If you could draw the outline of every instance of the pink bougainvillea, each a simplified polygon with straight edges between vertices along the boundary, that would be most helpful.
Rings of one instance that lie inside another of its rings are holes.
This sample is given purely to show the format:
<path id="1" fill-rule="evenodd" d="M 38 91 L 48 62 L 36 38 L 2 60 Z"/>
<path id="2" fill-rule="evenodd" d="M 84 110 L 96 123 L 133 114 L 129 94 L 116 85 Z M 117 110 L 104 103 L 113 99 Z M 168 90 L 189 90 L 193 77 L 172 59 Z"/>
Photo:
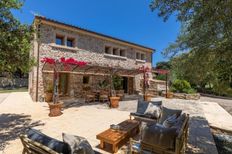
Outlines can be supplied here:
<path id="1" fill-rule="evenodd" d="M 64 64 L 68 64 L 81 66 L 85 66 L 87 63 L 88 62 L 82 61 L 78 61 L 72 58 L 67 58 L 66 60 L 63 56 L 61 59 L 60 57 L 60 62 Z"/>
<path id="2" fill-rule="evenodd" d="M 55 64 L 56 61 L 54 60 L 56 59 L 45 57 L 40 61 L 43 63 Z"/>
<path id="3" fill-rule="evenodd" d="M 43 63 L 55 64 L 56 63 L 61 63 L 65 65 L 69 65 L 67 64 L 73 65 L 84 66 L 88 64 L 87 62 L 83 61 L 79 61 L 73 58 L 68 58 L 66 59 L 63 57 L 58 60 L 57 60 L 53 58 L 44 57 L 41 61 Z"/>
<path id="4" fill-rule="evenodd" d="M 59 94 L 58 89 L 58 85 L 59 85 L 58 81 L 59 75 L 59 71 L 57 70 L 64 69 L 65 71 L 70 70 L 72 71 L 76 69 L 75 68 L 87 65 L 88 63 L 84 61 L 80 61 L 76 60 L 73 58 L 68 58 L 66 59 L 63 57 L 59 59 L 50 58 L 46 57 L 45 57 L 41 59 L 41 62 L 45 64 L 44 65 L 47 63 L 53 65 L 54 69 L 54 73 L 53 94 L 53 103 L 57 103 L 58 101 Z M 75 67 L 72 67 L 73 66 Z"/>

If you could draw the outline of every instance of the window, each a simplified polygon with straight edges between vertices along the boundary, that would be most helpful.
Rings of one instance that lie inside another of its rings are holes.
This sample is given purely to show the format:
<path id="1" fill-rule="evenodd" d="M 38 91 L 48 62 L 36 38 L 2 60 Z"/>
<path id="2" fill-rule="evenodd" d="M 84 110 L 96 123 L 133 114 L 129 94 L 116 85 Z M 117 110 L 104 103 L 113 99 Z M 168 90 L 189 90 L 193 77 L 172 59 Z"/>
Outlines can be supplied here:
<path id="1" fill-rule="evenodd" d="M 111 50 L 110 52 L 111 48 L 107 46 L 105 46 L 105 53 L 107 54 L 111 54 Z"/>
<path id="2" fill-rule="evenodd" d="M 114 55 L 113 57 L 123 57 L 124 60 L 126 56 L 126 49 L 122 49 L 118 47 L 113 47 L 109 45 L 110 46 L 105 46 L 105 54 Z"/>
<path id="3" fill-rule="evenodd" d="M 141 54 L 141 60 L 145 60 L 145 54 Z"/>
<path id="4" fill-rule="evenodd" d="M 89 76 L 83 76 L 83 84 L 89 84 Z"/>
<path id="5" fill-rule="evenodd" d="M 136 55 L 136 59 L 140 59 L 140 53 L 137 52 Z"/>
<path id="6" fill-rule="evenodd" d="M 145 61 L 146 59 L 145 54 L 144 53 L 136 52 L 136 59 L 139 60 Z"/>
<path id="7" fill-rule="evenodd" d="M 113 55 L 118 55 L 118 48 L 113 48 Z"/>
<path id="8" fill-rule="evenodd" d="M 126 57 L 126 55 L 125 50 L 121 49 L 120 50 L 120 56 Z"/>
<path id="9" fill-rule="evenodd" d="M 64 45 L 64 37 L 62 36 L 57 35 L 56 38 L 56 44 L 59 45 Z"/>
<path id="10" fill-rule="evenodd" d="M 70 38 L 68 38 L 67 41 L 66 45 L 69 47 L 74 47 L 74 39 Z"/>

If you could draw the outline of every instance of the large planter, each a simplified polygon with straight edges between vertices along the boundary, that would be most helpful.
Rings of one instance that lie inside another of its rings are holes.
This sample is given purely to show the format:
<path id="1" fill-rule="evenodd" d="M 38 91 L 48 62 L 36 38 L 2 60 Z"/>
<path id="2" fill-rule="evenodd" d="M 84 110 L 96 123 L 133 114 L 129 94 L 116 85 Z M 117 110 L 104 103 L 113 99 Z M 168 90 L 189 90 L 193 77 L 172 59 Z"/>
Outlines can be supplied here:
<path id="1" fill-rule="evenodd" d="M 53 93 L 47 93 L 49 92 L 45 93 L 45 102 L 51 102 L 53 97 Z"/>
<path id="2" fill-rule="evenodd" d="M 62 112 L 61 112 L 63 104 L 62 102 L 59 102 L 55 104 L 53 103 L 48 103 L 50 111 L 49 115 L 50 117 L 54 117 L 62 115 Z"/>
<path id="3" fill-rule="evenodd" d="M 115 97 L 117 96 L 114 97 L 110 97 L 111 108 L 116 108 L 120 105 L 119 104 L 120 97 Z"/>
<path id="4" fill-rule="evenodd" d="M 167 98 L 173 98 L 173 94 L 174 96 L 173 92 L 167 92 Z"/>
<path id="5" fill-rule="evenodd" d="M 152 97 L 152 95 L 148 94 L 146 94 L 145 97 L 145 101 L 151 101 Z"/>

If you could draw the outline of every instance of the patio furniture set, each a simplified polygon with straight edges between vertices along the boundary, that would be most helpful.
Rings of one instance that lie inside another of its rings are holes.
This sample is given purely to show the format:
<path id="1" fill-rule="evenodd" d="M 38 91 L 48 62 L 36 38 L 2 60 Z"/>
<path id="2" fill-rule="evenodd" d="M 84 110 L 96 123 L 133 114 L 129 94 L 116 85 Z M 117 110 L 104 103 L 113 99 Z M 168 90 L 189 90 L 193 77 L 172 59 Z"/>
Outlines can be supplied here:
<path id="1" fill-rule="evenodd" d="M 100 148 L 106 151 L 105 147 L 111 147 L 111 152 L 116 153 L 123 145 L 127 145 L 129 153 L 153 153 L 162 154 L 166 153 L 171 154 L 178 154 L 185 153 L 185 147 L 187 140 L 189 117 L 189 115 L 184 113 L 180 110 L 175 110 L 167 108 L 162 106 L 162 102 L 151 102 L 139 101 L 137 107 L 137 111 L 130 114 L 130 119 L 124 121 L 116 125 L 112 125 L 104 131 L 96 135 L 96 137 L 100 142 Z M 51 138 L 35 130 L 31 129 L 24 135 L 21 135 L 20 138 L 23 144 L 24 148 L 23 153 L 46 153 L 53 154 L 62 153 L 66 154 L 73 153 L 98 153 L 93 151 L 90 145 L 87 140 L 81 137 L 63 134 L 63 142 Z"/>
<path id="2" fill-rule="evenodd" d="M 85 97 L 85 102 L 87 103 L 99 101 L 100 102 L 108 102 L 109 100 L 110 95 L 109 91 L 105 90 L 97 90 L 95 91 L 86 91 L 84 95 Z M 120 97 L 120 101 L 121 100 L 124 98 L 124 90 L 117 90 L 116 92 L 116 96 Z"/>

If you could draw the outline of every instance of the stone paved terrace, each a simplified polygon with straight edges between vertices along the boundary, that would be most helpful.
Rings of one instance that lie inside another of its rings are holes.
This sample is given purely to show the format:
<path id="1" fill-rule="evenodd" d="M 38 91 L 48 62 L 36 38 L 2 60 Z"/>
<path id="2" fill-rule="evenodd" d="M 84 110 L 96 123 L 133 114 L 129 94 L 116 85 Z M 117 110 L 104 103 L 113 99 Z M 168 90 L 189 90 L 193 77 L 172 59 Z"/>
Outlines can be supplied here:
<path id="1" fill-rule="evenodd" d="M 27 92 L 22 92 L 20 93 L 12 93 L 8 95 L 0 105 L 0 153 L 9 154 L 17 154 L 22 152 L 22 146 L 17 136 L 24 131 L 28 127 L 34 127 L 40 130 L 49 136 L 62 140 L 61 133 L 65 132 L 70 134 L 79 135 L 87 138 L 91 145 L 98 151 L 102 153 L 107 153 L 95 147 L 98 146 L 99 142 L 96 138 L 96 134 L 110 127 L 110 124 L 116 124 L 124 120 L 129 118 L 129 114 L 131 111 L 135 111 L 137 105 L 136 101 L 121 101 L 119 109 L 109 109 L 105 104 L 84 105 L 80 105 L 77 103 L 70 104 L 63 112 L 63 116 L 51 118 L 47 116 L 48 112 L 48 108 L 46 103 L 36 103 L 32 102 Z M 187 153 L 204 153 L 217 154 L 217 152 L 214 141 L 209 129 L 208 123 L 205 117 L 204 111 L 201 106 L 199 101 L 191 101 L 185 100 L 156 98 L 153 100 L 162 99 L 165 107 L 182 109 L 191 115 L 190 126 L 188 145 L 188 149 Z"/>

